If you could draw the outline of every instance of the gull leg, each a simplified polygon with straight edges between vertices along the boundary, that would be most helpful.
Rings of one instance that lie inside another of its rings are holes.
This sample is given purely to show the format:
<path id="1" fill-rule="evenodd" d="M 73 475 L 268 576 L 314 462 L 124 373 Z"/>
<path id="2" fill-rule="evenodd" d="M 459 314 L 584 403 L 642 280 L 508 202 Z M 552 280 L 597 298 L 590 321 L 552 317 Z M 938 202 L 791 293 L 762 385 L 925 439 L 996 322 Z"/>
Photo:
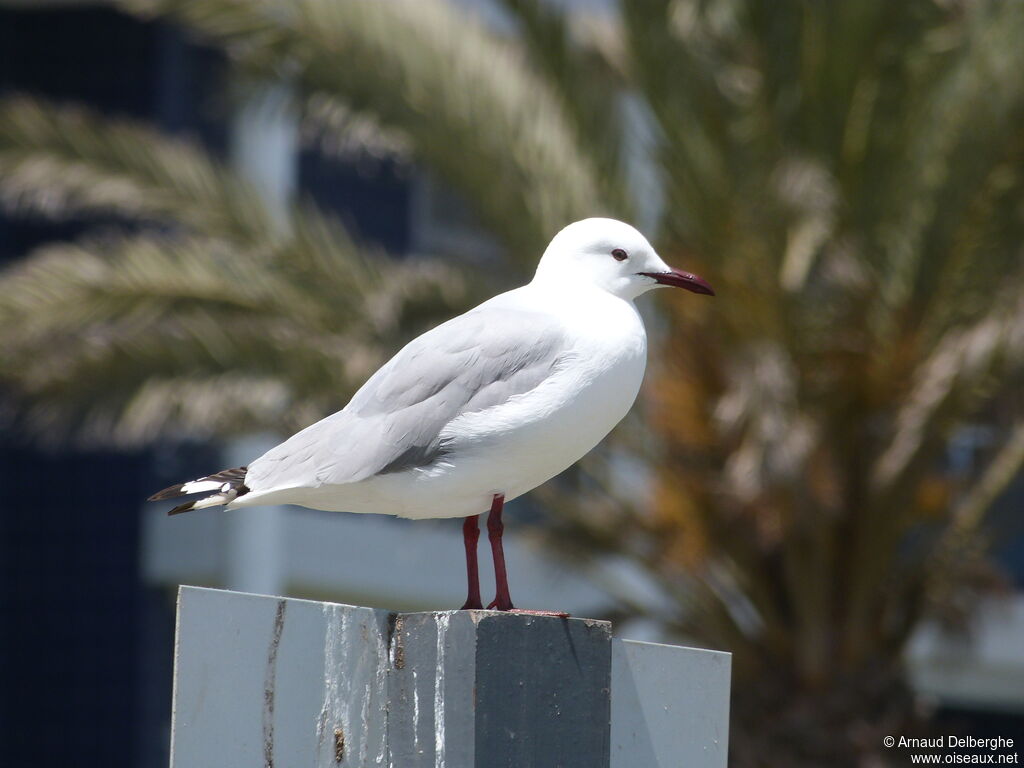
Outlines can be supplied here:
<path id="1" fill-rule="evenodd" d="M 487 522 L 488 535 L 491 546 L 495 574 L 496 590 L 495 599 L 486 607 L 502 611 L 508 611 L 514 608 L 511 599 L 508 584 L 502 542 L 503 527 L 502 518 L 504 494 L 494 494 L 491 507 Z"/>
<path id="2" fill-rule="evenodd" d="M 513 606 L 509 589 L 502 542 L 503 527 L 502 518 L 504 499 L 504 494 L 495 494 L 493 498 L 490 512 L 487 522 L 488 535 L 491 545 L 495 572 L 496 594 L 494 599 L 486 608 L 501 611 L 512 611 L 517 613 L 564 618 L 570 617 L 568 613 L 557 611 L 529 610 L 517 609 Z M 475 553 L 474 555 L 474 575 L 475 573 Z M 474 525 L 474 529 L 478 534 L 478 529 Z M 470 524 L 467 519 L 466 528 Z"/>
<path id="3" fill-rule="evenodd" d="M 463 530 L 467 569 L 468 591 L 467 600 L 461 609 L 482 609 L 479 581 L 477 554 L 477 546 L 479 535 L 478 515 L 472 515 L 464 519 Z"/>

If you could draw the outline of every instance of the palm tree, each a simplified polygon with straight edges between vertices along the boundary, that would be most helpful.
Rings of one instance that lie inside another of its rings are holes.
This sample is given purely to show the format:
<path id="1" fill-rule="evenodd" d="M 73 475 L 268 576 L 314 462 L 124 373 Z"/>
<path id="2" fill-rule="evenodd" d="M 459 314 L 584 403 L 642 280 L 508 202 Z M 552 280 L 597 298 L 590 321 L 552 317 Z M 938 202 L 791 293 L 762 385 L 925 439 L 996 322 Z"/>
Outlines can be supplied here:
<path id="1" fill-rule="evenodd" d="M 469 282 L 440 262 L 424 259 L 402 262 L 354 243 L 340 223 L 306 202 L 294 206 L 281 218 L 251 185 L 186 141 L 161 136 L 146 127 L 119 121 L 102 121 L 78 108 L 51 106 L 22 96 L 0 103 L 0 170 L 4 201 L 11 209 L 51 216 L 102 214 L 103 225 L 80 240 L 43 245 L 4 273 L 0 317 L 5 329 L 0 342 L 4 378 L 15 390 L 20 421 L 46 441 L 68 437 L 126 445 L 141 444 L 163 435 L 219 436 L 256 429 L 294 430 L 343 405 L 347 395 L 383 362 L 387 351 L 409 335 L 434 325 L 464 303 Z"/>
<path id="2" fill-rule="evenodd" d="M 591 559 L 610 552 L 638 563 L 674 602 L 653 616 L 670 632 L 735 654 L 733 758 L 737 765 L 857 764 L 910 715 L 899 654 L 924 618 L 946 616 L 988 578 L 987 544 L 998 534 L 985 512 L 1024 462 L 1024 419 L 1019 393 L 1024 360 L 1024 263 L 1021 258 L 1024 179 L 1024 5 L 993 0 L 838 0 L 828 3 L 739 0 L 624 0 L 614 16 L 565 16 L 541 0 L 503 0 L 509 34 L 499 34 L 448 3 L 317 0 L 122 0 L 131 12 L 173 18 L 224 49 L 246 77 L 287 80 L 303 107 L 365 119 L 402 138 L 415 159 L 472 202 L 476 214 L 522 271 L 560 224 L 598 212 L 650 221 L 666 259 L 708 274 L 719 300 L 668 304 L 642 428 L 625 428 L 613 447 L 587 458 L 575 483 L 545 487 L 542 496 L 554 511 L 551 534 Z M 0 111 L 0 198 L 37 211 L 96 210 L 173 223 L 172 228 L 49 247 L 4 276 L 0 288 L 4 377 L 25 399 L 37 426 L 76 425 L 119 441 L 202 428 L 224 383 L 260 396 L 229 400 L 227 413 L 275 423 L 321 414 L 378 359 L 376 350 L 414 327 L 382 312 L 374 328 L 331 301 L 346 280 L 365 298 L 391 289 L 378 278 L 382 256 L 364 257 L 339 226 L 307 207 L 296 209 L 285 236 L 270 231 L 251 191 L 195 151 L 137 128 L 105 124 L 33 102 L 13 101 Z M 961 427 L 988 422 L 993 439 L 976 447 L 969 467 L 952 472 L 943 459 Z M 648 505 L 615 482 L 626 455 L 644 456 L 655 490 Z M 418 307 L 456 306 L 475 290 L 439 301 L 439 280 Z M 652 611 L 623 594 L 625 616 Z"/>

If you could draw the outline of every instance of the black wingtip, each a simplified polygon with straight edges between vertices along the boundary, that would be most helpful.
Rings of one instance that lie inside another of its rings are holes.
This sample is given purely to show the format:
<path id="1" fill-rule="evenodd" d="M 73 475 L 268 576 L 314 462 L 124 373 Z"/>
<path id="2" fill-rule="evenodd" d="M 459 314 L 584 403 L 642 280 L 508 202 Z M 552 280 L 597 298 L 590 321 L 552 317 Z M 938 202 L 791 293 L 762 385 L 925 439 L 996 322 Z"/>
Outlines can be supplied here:
<path id="1" fill-rule="evenodd" d="M 168 516 L 171 516 L 183 513 L 192 510 L 196 502 L 192 501 L 177 506 L 168 511 Z"/>
<path id="2" fill-rule="evenodd" d="M 147 500 L 150 501 L 158 501 L 178 497 L 184 495 L 183 489 L 184 483 L 180 483 L 164 489 L 150 496 Z"/>

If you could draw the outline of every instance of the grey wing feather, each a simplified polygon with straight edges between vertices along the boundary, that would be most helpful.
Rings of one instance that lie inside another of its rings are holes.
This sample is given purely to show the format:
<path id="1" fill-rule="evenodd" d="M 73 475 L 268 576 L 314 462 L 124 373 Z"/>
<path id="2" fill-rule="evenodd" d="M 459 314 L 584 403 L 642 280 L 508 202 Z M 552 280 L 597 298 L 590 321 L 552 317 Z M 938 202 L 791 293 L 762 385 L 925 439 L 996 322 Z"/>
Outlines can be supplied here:
<path id="1" fill-rule="evenodd" d="M 564 335 L 548 316 L 529 311 L 492 308 L 484 306 L 449 321 L 410 342 L 359 389 L 345 409 L 315 423 L 251 463 L 245 482 L 254 490 L 357 482 L 375 475 L 428 465 L 459 447 L 441 437 L 444 427 L 461 414 L 485 410 L 533 389 L 554 372 L 564 350 Z"/>

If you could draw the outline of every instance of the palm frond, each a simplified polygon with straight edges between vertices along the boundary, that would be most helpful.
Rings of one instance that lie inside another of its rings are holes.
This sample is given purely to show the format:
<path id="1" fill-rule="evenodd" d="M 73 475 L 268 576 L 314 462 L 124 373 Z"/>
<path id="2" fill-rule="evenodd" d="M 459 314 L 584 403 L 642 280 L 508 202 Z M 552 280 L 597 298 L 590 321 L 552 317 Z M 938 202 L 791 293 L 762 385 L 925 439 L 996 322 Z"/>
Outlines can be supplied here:
<path id="1" fill-rule="evenodd" d="M 611 195 L 622 197 L 626 188 L 623 177 L 624 121 L 623 99 L 625 91 L 617 93 L 609 88 L 616 78 L 601 49 L 582 36 L 599 22 L 592 13 L 588 19 L 583 13 L 560 10 L 542 0 L 502 0 L 503 7 L 513 15 L 518 24 L 520 36 L 531 61 L 562 102 L 579 138 L 580 145 L 594 158 Z M 628 207 L 627 200 L 616 200 L 620 207 Z"/>
<path id="2" fill-rule="evenodd" d="M 0 360 L 0 377 L 24 409 L 25 422 L 37 434 L 54 441 L 72 432 L 83 438 L 133 442 L 151 439 L 162 432 L 212 435 L 217 429 L 234 431 L 270 426 L 295 429 L 337 407 L 405 338 L 449 313 L 466 298 L 450 271 L 429 263 L 407 268 L 379 255 L 370 269 L 346 251 L 347 240 L 325 222 L 310 209 L 296 218 L 295 238 L 255 262 L 248 250 L 228 241 L 196 236 L 145 234 L 45 246 L 0 275 Z M 197 414 L 209 414 L 213 388 L 217 382 L 258 382 L 258 394 L 248 405 L 223 409 L 223 418 L 203 420 Z M 176 382 L 207 394 L 191 411 L 182 393 L 158 408 L 157 393 L 169 393 Z M 232 420 L 244 410 L 247 420 Z"/>
<path id="3" fill-rule="evenodd" d="M 952 557 L 976 536 L 984 520 L 984 515 L 1011 481 L 1017 476 L 1024 464 L 1024 421 L 1010 425 L 1005 439 L 989 462 L 985 469 L 952 510 L 950 516 L 950 524 L 936 548 L 939 563 L 935 569 L 936 574 L 942 573 Z"/>
<path id="4" fill-rule="evenodd" d="M 408 138 L 400 131 L 383 126 L 374 116 L 365 112 L 356 112 L 335 96 L 325 92 L 320 92 L 311 95 L 297 105 L 301 113 L 304 141 L 317 146 L 329 157 L 337 157 L 348 160 L 365 157 L 382 158 L 404 162 L 412 156 L 412 147 Z"/>
<path id="5" fill-rule="evenodd" d="M 139 13 L 169 15 L 225 47 L 242 66 L 266 74 L 286 74 L 308 96 L 329 92 L 352 109 L 374 115 L 384 125 L 401 131 L 412 140 L 416 155 L 471 200 L 482 220 L 517 252 L 534 254 L 558 228 L 570 221 L 607 211 L 597 168 L 580 148 L 570 120 L 545 80 L 534 75 L 514 48 L 473 18 L 438 0 L 387 2 L 303 0 L 285 5 L 267 0 L 124 0 L 122 7 Z"/>
<path id="6" fill-rule="evenodd" d="M 1024 68 L 1024 54 L 1014 42 L 1024 33 L 1024 9 L 1019 4 L 980 3 L 965 7 L 964 20 L 948 31 L 955 36 L 954 59 L 930 87 L 922 90 L 921 102 L 907 115 L 908 149 L 911 155 L 895 166 L 885 189 L 886 212 L 878 226 L 885 251 L 880 286 L 882 300 L 875 306 L 888 317 L 900 310 L 916 291 L 927 288 L 941 271 L 949 249 L 942 245 L 959 222 L 960 212 L 969 210 L 969 203 L 993 168 L 1004 158 L 1007 146 L 1017 140 L 1024 86 L 1014 74 Z"/>
<path id="7" fill-rule="evenodd" d="M 81 108 L 53 105 L 24 96 L 0 100 L 0 203 L 12 210 L 24 210 L 51 216 L 65 216 L 84 213 L 113 214 L 131 219 L 170 220 L 204 231 L 263 243 L 273 238 L 269 217 L 255 190 L 209 160 L 206 154 L 189 142 L 165 137 L 146 127 L 126 121 L 100 119 Z"/>
<path id="8" fill-rule="evenodd" d="M 1005 293 L 1002 301 L 996 300 L 988 313 L 971 326 L 950 332 L 918 368 L 912 389 L 906 394 L 899 412 L 895 417 L 893 438 L 875 463 L 871 474 L 874 493 L 881 495 L 892 492 L 906 475 L 907 471 L 943 439 L 951 425 L 975 412 L 979 404 L 991 398 L 997 382 L 1008 382 L 1014 371 L 1024 365 L 1024 303 L 1016 281 L 1010 280 L 1013 287 Z"/>

